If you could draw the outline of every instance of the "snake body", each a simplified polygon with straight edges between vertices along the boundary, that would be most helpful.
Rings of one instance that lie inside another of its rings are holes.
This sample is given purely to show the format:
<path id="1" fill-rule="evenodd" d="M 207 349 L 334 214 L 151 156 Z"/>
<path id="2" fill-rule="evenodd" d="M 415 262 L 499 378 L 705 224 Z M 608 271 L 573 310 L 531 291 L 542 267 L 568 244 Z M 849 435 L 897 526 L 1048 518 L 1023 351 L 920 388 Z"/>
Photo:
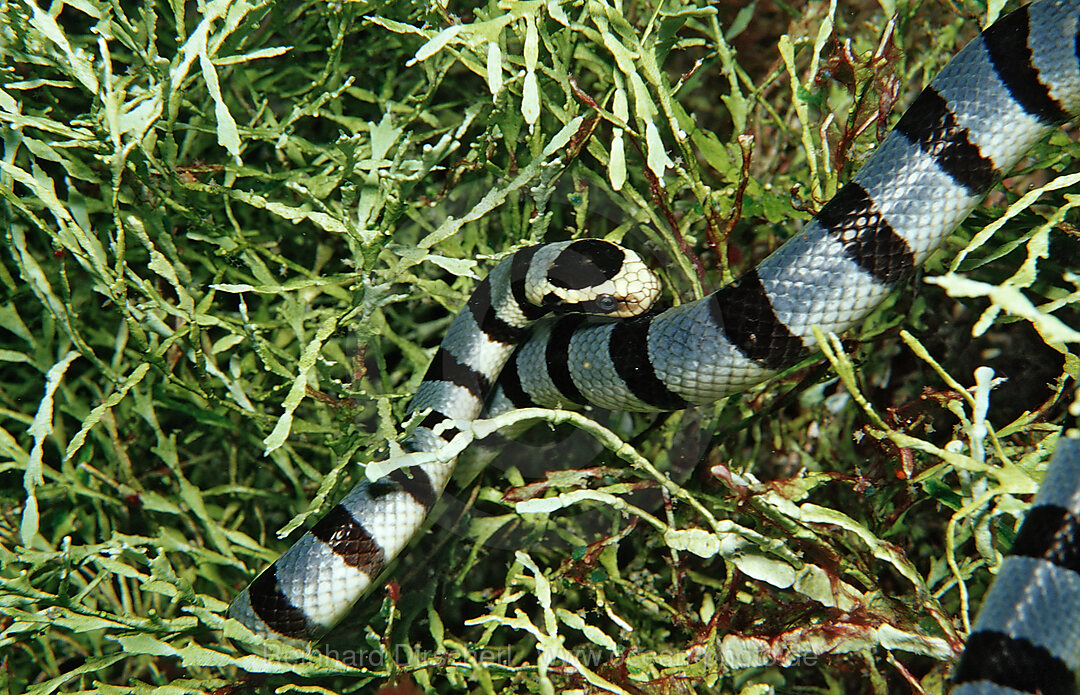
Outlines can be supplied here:
<path id="1" fill-rule="evenodd" d="M 962 49 L 919 96 L 854 177 L 802 229 L 754 269 L 706 297 L 639 320 L 584 328 L 576 317 L 543 328 L 516 354 L 501 376 L 493 411 L 537 405 L 550 407 L 592 404 L 611 409 L 640 411 L 673 410 L 712 402 L 762 381 L 812 353 L 814 325 L 839 334 L 861 321 L 930 255 L 991 188 L 1037 142 L 1080 110 L 1080 81 L 1076 45 L 1077 3 L 1043 1 L 1027 6 L 1001 19 Z"/>
<path id="2" fill-rule="evenodd" d="M 433 452 L 449 443 L 458 432 L 454 423 L 477 418 L 496 378 L 512 351 L 526 337 L 528 325 L 551 311 L 572 311 L 615 318 L 632 316 L 646 311 L 659 295 L 659 281 L 635 253 L 601 240 L 579 240 L 523 249 L 498 264 L 476 288 L 465 309 L 452 322 L 408 409 L 424 417 L 404 443 L 410 452 Z M 373 483 L 361 482 L 277 560 L 253 581 L 233 600 L 228 613 L 257 634 L 298 642 L 316 640 L 344 616 L 388 562 L 394 558 L 422 524 L 453 470 L 454 461 L 433 461 L 398 470 Z"/>
<path id="3" fill-rule="evenodd" d="M 1074 695 L 1078 692 L 1080 668 L 1080 439 L 1060 439 L 1039 491 L 994 582 L 986 594 L 954 674 L 953 695 L 1012 695 L 1023 693 Z"/>
<path id="4" fill-rule="evenodd" d="M 455 421 L 477 418 L 492 380 L 500 376 L 488 407 L 491 413 L 527 406 L 563 407 L 590 404 L 619 410 L 670 410 L 715 401 L 763 380 L 814 352 L 813 326 L 839 334 L 862 320 L 929 256 L 1025 152 L 1057 126 L 1080 112 L 1080 0 L 1039 0 L 997 21 L 958 53 L 916 100 L 855 176 L 803 228 L 753 270 L 702 299 L 639 318 L 593 325 L 575 314 L 548 323 L 527 338 L 525 327 L 551 304 L 524 302 L 526 269 L 561 251 L 527 249 L 495 267 L 449 330 L 412 403 L 411 412 L 430 411 L 408 441 L 414 450 L 431 451 L 453 438 Z M 1004 565 L 1005 598 L 989 598 L 959 669 L 958 693 L 1075 692 L 1080 646 L 1080 464 L 1075 446 L 1059 456 L 1033 511 L 1037 531 L 1021 531 L 1021 539 L 1054 532 L 1059 541 L 1046 545 L 1029 539 Z M 350 606 L 414 532 L 451 474 L 451 462 L 420 465 L 372 485 L 359 486 L 235 599 L 229 613 L 260 634 L 296 639 L 316 639 Z M 1031 626 L 1058 619 L 1053 606 L 1070 606 L 1057 634 L 1040 640 Z M 608 282 L 615 264 L 595 256 L 589 265 Z"/>

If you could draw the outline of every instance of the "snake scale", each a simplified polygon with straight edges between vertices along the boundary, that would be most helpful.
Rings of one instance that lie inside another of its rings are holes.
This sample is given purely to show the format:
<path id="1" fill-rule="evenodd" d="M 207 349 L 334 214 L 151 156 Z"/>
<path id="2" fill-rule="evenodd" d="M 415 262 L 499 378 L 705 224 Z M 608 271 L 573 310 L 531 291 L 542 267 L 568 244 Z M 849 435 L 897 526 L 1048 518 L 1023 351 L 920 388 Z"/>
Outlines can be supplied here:
<path id="1" fill-rule="evenodd" d="M 1039 0 L 1000 19 L 958 53 L 918 97 L 853 178 L 803 228 L 750 272 L 702 299 L 653 314 L 600 324 L 570 312 L 530 333 L 529 324 L 550 311 L 565 312 L 574 305 L 587 314 L 628 317 L 646 310 L 659 291 L 655 279 L 636 255 L 604 242 L 589 240 L 522 249 L 494 268 L 450 327 L 409 409 L 426 414 L 405 444 L 413 451 L 431 452 L 453 439 L 456 422 L 477 418 L 486 400 L 489 414 L 525 406 L 564 407 L 587 404 L 633 411 L 671 410 L 714 401 L 758 383 L 814 352 L 813 326 L 839 334 L 862 320 L 911 274 L 1036 142 L 1080 112 L 1080 0 Z M 975 626 L 956 674 L 956 693 L 1075 693 L 1080 665 L 1080 444 L 1062 439 L 1042 488 Z M 234 600 L 229 614 L 260 635 L 297 641 L 318 639 L 342 616 L 411 537 L 446 484 L 453 467 L 453 461 L 413 466 L 373 483 L 362 482 Z"/>

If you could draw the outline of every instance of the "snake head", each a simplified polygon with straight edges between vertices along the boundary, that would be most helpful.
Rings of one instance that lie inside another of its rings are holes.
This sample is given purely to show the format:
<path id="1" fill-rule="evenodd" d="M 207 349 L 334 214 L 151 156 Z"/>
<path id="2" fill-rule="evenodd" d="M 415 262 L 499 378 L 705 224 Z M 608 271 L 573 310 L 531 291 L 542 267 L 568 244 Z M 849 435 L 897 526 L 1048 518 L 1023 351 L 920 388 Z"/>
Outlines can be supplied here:
<path id="1" fill-rule="evenodd" d="M 637 253 L 607 241 L 592 238 L 549 245 L 550 251 L 542 257 L 538 254 L 532 266 L 539 272 L 531 272 L 526 282 L 526 294 L 530 301 L 555 313 L 583 313 L 618 318 L 627 318 L 643 314 L 650 309 L 660 294 L 661 282 Z"/>

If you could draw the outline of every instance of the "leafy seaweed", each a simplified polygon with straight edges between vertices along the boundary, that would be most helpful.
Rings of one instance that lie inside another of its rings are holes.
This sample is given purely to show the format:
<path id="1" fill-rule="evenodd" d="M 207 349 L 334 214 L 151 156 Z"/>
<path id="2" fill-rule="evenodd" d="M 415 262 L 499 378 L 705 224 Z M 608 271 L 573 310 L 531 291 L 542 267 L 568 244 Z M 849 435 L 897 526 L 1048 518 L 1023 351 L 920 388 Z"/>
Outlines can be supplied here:
<path id="1" fill-rule="evenodd" d="M 741 9 L 701 4 L 506 2 L 470 6 L 217 0 L 197 3 L 14 0 L 0 5 L 0 231 L 0 681 L 8 692 L 487 692 L 786 692 L 942 690 L 944 675 L 1062 428 L 1077 425 L 1077 325 L 1076 145 L 1058 133 L 963 226 L 917 284 L 894 297 L 844 344 L 822 335 L 823 359 L 711 408 L 660 416 L 527 411 L 476 426 L 477 442 L 425 533 L 381 587 L 317 650 L 256 642 L 224 617 L 228 600 L 299 533 L 294 530 L 356 481 L 404 429 L 404 410 L 449 319 L 496 258 L 524 244 L 588 234 L 621 240 L 646 254 L 669 280 L 672 301 L 690 300 L 747 268 L 788 237 L 845 181 L 911 96 L 1001 5 L 752 4 Z M 538 423 L 528 435 L 485 450 L 504 421 Z M 1010 381 L 996 385 L 975 366 L 991 366 Z"/>

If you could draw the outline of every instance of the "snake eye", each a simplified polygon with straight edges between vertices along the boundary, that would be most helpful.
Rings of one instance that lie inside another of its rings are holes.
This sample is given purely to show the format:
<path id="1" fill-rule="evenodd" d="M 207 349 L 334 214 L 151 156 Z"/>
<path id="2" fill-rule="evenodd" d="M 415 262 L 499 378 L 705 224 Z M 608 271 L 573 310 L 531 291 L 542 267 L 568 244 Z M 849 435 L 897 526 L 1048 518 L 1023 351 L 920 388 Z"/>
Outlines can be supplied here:
<path id="1" fill-rule="evenodd" d="M 615 311 L 618 307 L 619 302 L 616 298 L 608 294 L 600 294 L 595 301 L 596 305 L 602 312 L 607 313 Z"/>

